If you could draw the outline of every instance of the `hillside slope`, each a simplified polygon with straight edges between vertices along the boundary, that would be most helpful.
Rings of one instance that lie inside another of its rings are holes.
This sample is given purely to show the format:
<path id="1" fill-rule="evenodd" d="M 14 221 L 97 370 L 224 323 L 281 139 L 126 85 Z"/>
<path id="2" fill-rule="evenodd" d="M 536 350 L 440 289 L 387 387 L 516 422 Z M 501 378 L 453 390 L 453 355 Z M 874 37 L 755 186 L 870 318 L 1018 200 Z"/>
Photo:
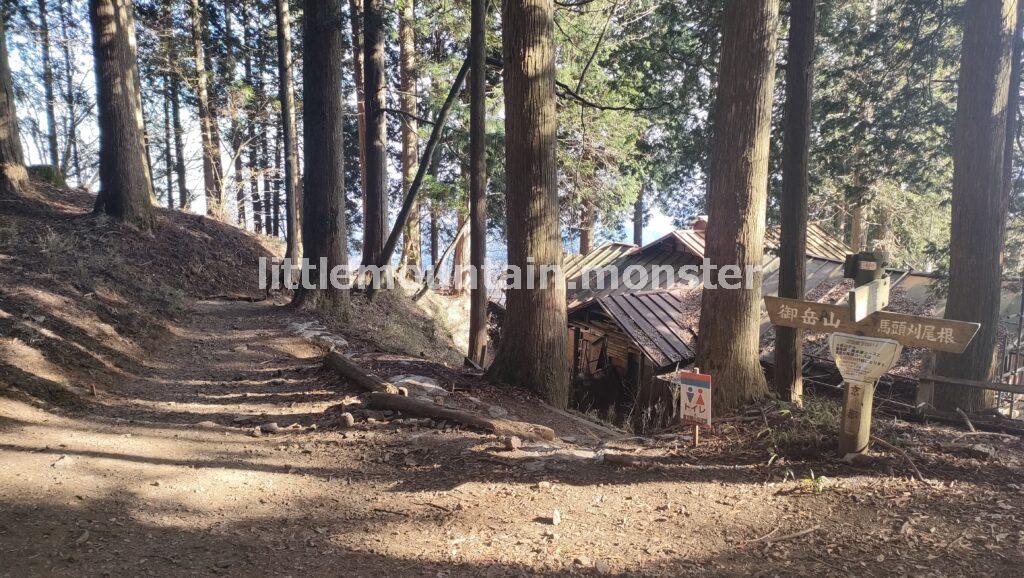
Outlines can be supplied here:
<path id="1" fill-rule="evenodd" d="M 65 405 L 78 403 L 77 394 L 109 386 L 137 372 L 148 348 L 156 347 L 190 300 L 214 296 L 261 297 L 256 273 L 259 258 L 272 254 L 254 235 L 201 216 L 158 208 L 156 226 L 150 235 L 90 213 L 95 196 L 81 190 L 57 188 L 36 179 L 33 193 L 24 198 L 0 199 L 0 277 L 6 280 L 0 287 L 0 387 L 14 386 L 36 397 Z"/>

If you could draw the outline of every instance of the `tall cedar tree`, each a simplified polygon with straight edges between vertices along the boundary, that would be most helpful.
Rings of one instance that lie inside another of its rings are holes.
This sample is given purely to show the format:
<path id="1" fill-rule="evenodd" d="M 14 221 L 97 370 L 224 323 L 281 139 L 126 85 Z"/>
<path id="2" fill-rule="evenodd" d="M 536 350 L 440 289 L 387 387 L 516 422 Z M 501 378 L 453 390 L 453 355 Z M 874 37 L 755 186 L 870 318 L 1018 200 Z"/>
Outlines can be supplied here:
<path id="1" fill-rule="evenodd" d="M 132 0 L 89 0 L 89 11 L 92 30 L 97 92 L 97 111 L 99 131 L 99 163 L 100 189 L 94 209 L 144 229 L 151 228 L 153 221 L 151 202 L 153 191 L 147 162 L 142 123 L 141 93 L 136 50 L 134 8 Z"/>
<path id="2" fill-rule="evenodd" d="M 401 0 L 399 33 L 400 39 L 400 65 L 401 85 L 400 106 L 404 114 L 402 120 L 402 170 L 403 198 L 408 192 L 417 172 L 419 151 L 418 124 L 415 117 L 417 113 L 417 84 L 418 78 L 416 57 L 414 0 Z M 421 268 L 420 204 L 418 198 L 410 210 L 404 231 L 402 261 L 404 266 L 411 272 Z"/>
<path id="3" fill-rule="evenodd" d="M 470 185 L 470 261 L 476 276 L 476 282 L 471 291 L 470 304 L 469 359 L 483 366 L 488 337 L 487 328 L 487 289 L 485 284 L 486 236 L 487 219 L 486 200 L 487 174 L 486 157 L 486 14 L 487 0 L 471 0 L 471 25 L 469 55 L 470 61 L 470 157 L 469 161 Z"/>
<path id="4" fill-rule="evenodd" d="M 5 25 L 4 18 L 0 14 L 0 196 L 14 196 L 20 193 L 27 184 L 27 173 L 25 167 L 15 103 L 12 75 L 8 60 Z"/>
<path id="5" fill-rule="evenodd" d="M 166 197 L 165 198 L 167 208 L 173 210 L 175 207 L 173 189 L 174 185 L 173 159 L 172 144 L 173 142 L 172 131 L 170 99 L 170 91 L 166 76 L 164 76 L 162 91 L 164 146 L 163 156 L 164 166 L 164 185 Z"/>
<path id="6" fill-rule="evenodd" d="M 202 0 L 190 0 L 190 9 L 192 28 L 193 54 L 196 77 L 196 94 L 199 112 L 203 169 L 204 192 L 207 205 L 206 214 L 218 218 L 223 217 L 223 204 L 221 196 L 220 175 L 220 155 L 216 124 L 208 90 L 208 82 L 204 44 L 205 8 Z"/>
<path id="7" fill-rule="evenodd" d="M 780 198 L 781 229 L 780 252 L 779 297 L 803 299 L 805 291 L 805 261 L 808 206 L 809 154 L 813 82 L 813 66 L 815 47 L 816 0 L 791 0 L 785 90 L 782 166 L 782 190 Z M 776 327 L 775 391 L 781 399 L 799 403 L 802 397 L 802 362 L 803 338 L 801 330 L 785 327 Z"/>
<path id="8" fill-rule="evenodd" d="M 169 32 L 165 32 L 160 39 L 160 43 L 163 59 L 162 65 L 161 92 L 163 102 L 164 124 L 164 154 L 166 201 L 168 209 L 175 209 L 174 194 L 174 162 L 173 145 L 174 141 L 172 115 L 172 99 L 171 78 L 175 61 L 172 58 L 172 36 Z M 160 4 L 159 25 L 164 31 L 173 31 L 173 19 L 171 13 L 171 6 L 169 2 L 164 2 Z M 68 105 L 70 110 L 72 102 L 68 100 Z M 63 6 L 63 1 L 58 4 Z"/>
<path id="9" fill-rule="evenodd" d="M 244 73 L 247 86 L 251 87 L 252 95 L 247 105 L 248 110 L 247 133 L 248 138 L 247 153 L 247 158 L 249 170 L 249 192 L 251 200 L 253 215 L 253 228 L 255 232 L 260 233 L 264 232 L 264 214 L 265 210 L 259 190 L 259 154 L 258 119 L 260 115 L 260 102 L 263 95 L 262 84 L 258 70 L 257 51 L 254 47 L 256 33 L 251 30 L 250 24 L 258 21 L 254 15 L 248 14 L 243 30 L 244 45 L 249 46 L 244 63 Z"/>
<path id="10" fill-rule="evenodd" d="M 366 186 L 366 141 L 365 137 L 366 127 L 364 85 L 363 76 L 364 72 L 363 55 L 363 30 L 362 26 L 363 0 L 349 0 L 349 13 L 352 32 L 352 61 L 357 105 L 359 153 L 360 187 L 361 194 L 365 194 Z M 363 221 L 365 224 L 365 215 L 366 205 L 364 201 L 363 208 Z"/>
<path id="11" fill-rule="evenodd" d="M 363 24 L 364 60 L 364 90 L 366 129 L 365 133 L 366 161 L 365 167 L 366 183 L 364 194 L 365 211 L 363 253 L 363 265 L 374 265 L 381 255 L 387 231 L 387 217 L 388 199 L 386 115 L 383 110 L 386 106 L 386 89 L 384 57 L 383 0 L 364 0 Z"/>
<path id="12" fill-rule="evenodd" d="M 74 57 L 72 53 L 72 43 L 69 30 L 72 26 L 66 0 L 58 0 L 58 10 L 61 27 L 61 50 L 64 62 L 64 77 L 65 83 L 63 97 L 67 113 L 64 155 L 62 161 L 62 172 L 66 177 L 69 166 L 73 167 L 76 180 L 81 185 L 82 178 L 78 136 L 79 113 L 76 103 L 75 76 L 76 69 Z"/>
<path id="13" fill-rule="evenodd" d="M 1003 256 L 1008 205 L 1007 189 L 1003 187 L 1011 60 L 1017 13 L 1015 0 L 968 0 L 966 4 L 953 149 L 954 173 L 953 179 L 949 293 L 945 313 L 946 318 L 981 323 L 981 329 L 962 355 L 939 354 L 936 369 L 940 376 L 990 381 L 995 373 Z M 994 400 L 992 392 L 959 386 L 936 385 L 934 403 L 938 410 L 953 411 L 958 408 L 968 412 L 990 408 Z"/>
<path id="14" fill-rule="evenodd" d="M 172 118 L 174 137 L 175 163 L 174 168 L 176 176 L 179 208 L 183 210 L 188 209 L 191 201 L 191 196 L 187 186 L 184 147 L 184 131 L 181 118 L 181 83 L 180 76 L 176 71 L 172 71 L 170 82 Z"/>
<path id="15" fill-rule="evenodd" d="M 292 74 L 291 27 L 288 0 L 276 0 L 276 15 L 278 31 L 277 42 L 279 85 L 279 97 L 281 104 L 281 130 L 283 138 L 285 206 L 286 220 L 286 258 L 298 259 L 299 254 L 298 239 L 299 229 L 297 208 L 298 180 L 298 164 L 295 110 L 295 101 Z"/>
<path id="16" fill-rule="evenodd" d="M 766 211 L 769 145 L 778 21 L 778 0 L 726 0 L 722 18 L 722 42 L 717 100 L 714 110 L 708 193 L 709 222 L 706 235 L 706 255 L 714 266 L 739 265 L 751 280 L 737 289 L 704 287 L 700 321 L 699 367 L 712 375 L 716 385 L 715 408 L 720 411 L 732 409 L 767 394 L 767 384 L 759 362 L 759 335 L 763 247 Z"/>
<path id="17" fill-rule="evenodd" d="M 53 67 L 50 51 L 51 47 L 49 24 L 47 18 L 47 10 L 46 0 L 38 0 L 39 31 L 41 44 L 42 67 L 46 116 L 47 120 L 47 141 L 50 164 L 58 171 L 62 168 L 59 160 L 57 128 L 55 109 L 56 100 L 55 95 Z"/>
<path id="18" fill-rule="evenodd" d="M 305 169 L 302 228 L 304 257 L 319 268 L 324 257 L 329 269 L 347 264 L 347 246 L 344 174 L 344 110 L 341 91 L 343 75 L 343 40 L 340 24 L 342 0 L 307 0 L 305 4 L 303 76 L 305 80 L 303 121 Z M 296 305 L 314 306 L 332 310 L 346 318 L 349 307 L 349 293 L 330 284 L 319 289 L 300 288 L 295 297 Z"/>
<path id="19" fill-rule="evenodd" d="M 567 407 L 570 392 L 565 283 L 560 269 L 563 255 L 560 231 L 556 157 L 557 137 L 557 117 L 555 97 L 555 49 L 553 39 L 553 0 L 505 0 L 503 7 L 503 41 L 506 147 L 506 175 L 508 262 L 523 272 L 523 285 L 528 277 L 528 258 L 538 273 L 533 280 L 535 288 L 513 288 L 507 291 L 507 316 L 495 359 L 488 371 L 490 378 L 533 389 L 547 402 L 559 408 Z"/>
<path id="20" fill-rule="evenodd" d="M 241 126 L 238 106 L 229 106 L 230 121 L 229 130 L 229 142 L 230 146 L 229 155 L 233 165 L 233 178 L 235 191 L 236 221 L 240 228 L 245 228 L 247 224 L 246 205 L 246 198 L 244 184 L 244 165 L 241 154 L 244 137 Z M 229 86 L 235 82 L 235 72 L 237 61 L 235 50 L 237 40 L 234 34 L 232 23 L 232 10 L 233 2 L 229 0 L 223 0 L 224 30 L 224 70 L 221 82 Z"/>

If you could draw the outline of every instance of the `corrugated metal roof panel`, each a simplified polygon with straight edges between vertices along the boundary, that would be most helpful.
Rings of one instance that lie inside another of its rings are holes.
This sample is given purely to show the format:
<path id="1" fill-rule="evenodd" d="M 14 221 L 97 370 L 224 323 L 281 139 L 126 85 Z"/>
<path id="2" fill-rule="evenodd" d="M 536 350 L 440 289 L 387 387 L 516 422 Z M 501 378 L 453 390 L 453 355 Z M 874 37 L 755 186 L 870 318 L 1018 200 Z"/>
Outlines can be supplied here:
<path id="1" fill-rule="evenodd" d="M 610 294 L 598 298 L 597 302 L 605 313 L 614 320 L 640 349 L 659 367 L 666 367 L 681 363 L 690 363 L 695 356 L 692 330 L 685 322 L 683 297 L 677 292 L 665 290 L 643 292 Z"/>
<path id="2" fill-rule="evenodd" d="M 610 263 L 623 256 L 637 251 L 638 247 L 631 244 L 611 242 L 595 249 L 585 255 L 567 254 L 563 261 L 563 272 L 567 281 L 575 279 L 584 272 Z"/>
<path id="3" fill-rule="evenodd" d="M 847 254 L 852 251 L 840 240 L 829 234 L 817 224 L 809 223 L 807 227 L 806 242 L 806 256 L 832 260 L 840 262 L 844 262 Z M 777 226 L 766 230 L 766 243 L 772 251 L 777 251 L 780 242 L 779 238 L 780 230 Z"/>
<path id="4" fill-rule="evenodd" d="M 581 275 L 576 278 L 577 282 L 568 284 L 568 305 L 571 310 L 587 304 L 596 298 L 612 294 L 633 293 L 640 291 L 677 288 L 685 285 L 677 274 L 683 266 L 699 264 L 700 260 L 695 256 L 687 252 L 653 248 L 649 245 L 640 250 L 631 252 L 606 265 L 614 267 L 614 273 L 609 270 L 595 271 L 589 276 Z M 637 271 L 631 282 L 625 278 L 630 271 Z M 667 275 L 659 274 L 658 271 L 668 271 L 662 268 L 671 268 L 672 273 Z M 619 276 L 618 282 L 614 283 L 613 275 Z M 645 273 L 639 274 L 640 268 Z M 585 280 L 586 287 L 582 286 Z"/>

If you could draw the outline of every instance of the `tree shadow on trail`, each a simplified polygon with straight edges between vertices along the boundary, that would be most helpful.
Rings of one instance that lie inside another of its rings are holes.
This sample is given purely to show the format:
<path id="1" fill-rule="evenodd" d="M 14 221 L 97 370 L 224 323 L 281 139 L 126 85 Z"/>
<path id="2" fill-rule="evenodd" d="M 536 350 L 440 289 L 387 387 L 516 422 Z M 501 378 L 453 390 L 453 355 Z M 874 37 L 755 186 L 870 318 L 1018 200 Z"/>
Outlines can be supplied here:
<path id="1" fill-rule="evenodd" d="M 949 575 L 1013 575 L 1020 568 L 1021 556 L 995 556 L 962 540 L 957 518 L 964 509 L 953 503 L 935 505 L 937 513 L 929 523 L 940 528 L 934 543 L 909 542 L 888 528 L 853 535 L 867 520 L 846 519 L 837 511 L 815 521 L 824 531 L 812 531 L 785 544 L 758 543 L 766 528 L 729 525 L 739 539 L 722 543 L 721 528 L 694 528 L 674 540 L 673 547 L 659 555 L 643 555 L 632 549 L 625 551 L 597 533 L 585 533 L 582 541 L 568 541 L 545 555 L 530 554 L 508 562 L 510 552 L 530 547 L 500 541 L 462 554 L 452 548 L 448 529 L 466 524 L 454 513 L 428 508 L 401 511 L 375 507 L 331 508 L 312 503 L 288 503 L 288 509 L 271 514 L 243 512 L 228 517 L 215 512 L 192 512 L 172 502 L 155 504 L 131 495 L 110 495 L 98 498 L 84 497 L 73 505 L 18 501 L 8 502 L 0 512 L 0 550 L 4 551 L 5 571 L 11 575 L 182 575 L 417 576 L 560 576 L 568 574 L 596 575 L 751 576 L 890 575 L 931 571 Z M 790 521 L 779 526 L 779 536 L 812 527 Z"/>

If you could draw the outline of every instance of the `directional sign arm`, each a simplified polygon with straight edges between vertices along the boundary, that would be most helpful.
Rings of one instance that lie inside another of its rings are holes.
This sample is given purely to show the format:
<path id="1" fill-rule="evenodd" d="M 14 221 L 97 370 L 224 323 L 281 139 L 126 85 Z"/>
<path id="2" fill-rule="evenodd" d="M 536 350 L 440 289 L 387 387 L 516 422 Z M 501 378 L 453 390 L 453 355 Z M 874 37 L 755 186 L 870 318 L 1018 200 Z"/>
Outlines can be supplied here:
<path id="1" fill-rule="evenodd" d="M 771 322 L 775 325 L 800 328 L 805 330 L 830 333 L 841 332 L 859 335 L 893 339 L 908 347 L 919 347 L 961 354 L 979 330 L 981 324 L 953 320 L 934 318 L 881 311 L 872 314 L 858 322 L 852 321 L 850 307 L 765 295 L 765 302 Z"/>

